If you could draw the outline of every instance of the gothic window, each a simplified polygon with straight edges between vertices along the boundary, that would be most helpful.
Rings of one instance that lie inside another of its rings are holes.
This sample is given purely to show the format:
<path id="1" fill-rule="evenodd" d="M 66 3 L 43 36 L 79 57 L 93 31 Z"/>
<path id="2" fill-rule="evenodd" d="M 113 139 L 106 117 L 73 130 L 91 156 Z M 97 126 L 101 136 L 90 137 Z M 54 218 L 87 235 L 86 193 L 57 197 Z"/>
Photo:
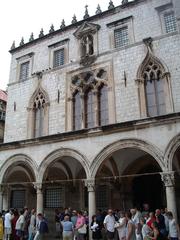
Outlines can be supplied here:
<path id="1" fill-rule="evenodd" d="M 146 99 L 147 115 L 149 116 L 153 116 L 162 115 L 166 113 L 165 97 L 164 86 L 164 81 L 162 78 L 162 73 L 158 66 L 152 62 L 150 62 L 148 66 L 146 68 L 144 73 L 145 87 Z"/>
<path id="2" fill-rule="evenodd" d="M 24 81 L 27 80 L 28 76 L 29 78 L 29 66 L 30 62 L 28 61 L 29 62 L 22 63 L 20 66 L 20 73 L 19 77 L 20 81 Z"/>
<path id="3" fill-rule="evenodd" d="M 125 27 L 117 29 L 114 31 L 115 47 L 115 48 L 122 47 L 128 45 L 129 41 L 128 31 L 128 27 L 126 25 Z"/>
<path id="4" fill-rule="evenodd" d="M 64 189 L 62 188 L 48 188 L 50 189 L 46 189 L 45 194 L 45 204 L 44 202 L 45 208 L 56 208 L 63 207 L 64 205 L 64 193 L 63 195 Z"/>
<path id="5" fill-rule="evenodd" d="M 14 208 L 23 208 L 25 205 L 25 190 L 12 190 L 11 195 L 11 207 Z"/>
<path id="6" fill-rule="evenodd" d="M 64 48 L 54 51 L 54 58 L 53 67 L 55 68 L 59 66 L 64 65 Z"/>
<path id="7" fill-rule="evenodd" d="M 175 17 L 173 12 L 168 12 L 170 13 L 165 13 L 164 16 L 164 21 L 166 33 L 174 32 L 177 31 L 177 25 Z"/>
<path id="8" fill-rule="evenodd" d="M 108 102 L 108 89 L 106 85 L 104 85 L 100 87 L 98 93 L 98 109 L 99 115 L 98 113 L 99 117 L 98 115 L 99 122 L 99 126 L 107 125 L 109 123 L 109 119 Z"/>
<path id="9" fill-rule="evenodd" d="M 71 118 L 67 118 L 67 130 L 79 130 L 83 128 L 91 128 L 103 126 L 113 122 L 112 119 L 112 115 L 114 118 L 114 108 L 111 106 L 114 106 L 113 97 L 110 85 L 110 76 L 108 73 L 108 67 L 103 65 L 104 66 L 97 69 L 93 69 L 86 72 L 79 72 L 75 75 L 71 76 L 71 83 L 69 86 L 67 109 L 68 113 L 71 114 Z"/>
<path id="10" fill-rule="evenodd" d="M 95 126 L 95 110 L 94 95 L 92 89 L 89 89 L 85 94 L 84 105 L 85 103 L 85 128 L 91 128 Z"/>
<path id="11" fill-rule="evenodd" d="M 38 137 L 43 136 L 44 122 L 44 111 L 45 99 L 43 94 L 40 90 L 39 92 L 35 99 L 34 104 L 34 137 Z"/>
<path id="12" fill-rule="evenodd" d="M 82 125 L 82 108 L 81 97 L 80 92 L 76 92 L 73 98 L 73 130 L 80 130 Z"/>

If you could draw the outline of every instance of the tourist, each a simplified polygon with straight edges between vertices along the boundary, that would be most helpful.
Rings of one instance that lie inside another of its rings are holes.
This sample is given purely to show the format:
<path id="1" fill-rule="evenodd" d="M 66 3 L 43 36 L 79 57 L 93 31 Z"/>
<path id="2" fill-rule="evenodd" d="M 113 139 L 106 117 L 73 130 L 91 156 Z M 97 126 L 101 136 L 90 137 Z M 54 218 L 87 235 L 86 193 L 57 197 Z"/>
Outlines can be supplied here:
<path id="1" fill-rule="evenodd" d="M 150 235 L 152 231 L 150 227 L 146 224 L 146 222 L 145 218 L 142 217 L 140 220 L 140 223 L 142 227 L 141 233 L 143 238 L 143 240 L 147 239 L 149 235 Z"/>
<path id="2" fill-rule="evenodd" d="M 19 217 L 19 214 L 17 209 L 16 208 L 13 212 L 12 219 L 11 224 L 12 222 L 12 236 L 13 240 L 19 240 L 19 238 L 16 234 L 16 223 Z"/>
<path id="3" fill-rule="evenodd" d="M 0 240 L 3 240 L 3 236 L 4 230 L 3 222 L 2 213 L 0 213 Z"/>
<path id="4" fill-rule="evenodd" d="M 119 240 L 125 240 L 126 236 L 126 222 L 125 213 L 121 211 L 120 212 L 120 217 L 117 223 L 116 224 L 116 228 L 118 232 Z"/>
<path id="5" fill-rule="evenodd" d="M 60 223 L 60 213 L 58 209 L 55 209 L 54 215 L 55 225 L 55 231 L 56 235 L 55 233 L 56 236 L 54 237 L 59 238 L 60 236 L 60 226 L 61 228 Z"/>
<path id="6" fill-rule="evenodd" d="M 100 239 L 102 238 L 101 229 L 101 224 L 99 220 L 98 222 L 96 215 L 93 215 L 92 217 L 92 221 L 90 227 L 91 225 L 92 235 L 92 239 L 97 240 L 95 239 Z"/>
<path id="7" fill-rule="evenodd" d="M 104 220 L 104 226 L 106 231 L 106 235 L 107 239 L 114 239 L 115 227 L 115 218 L 114 218 L 112 209 L 109 209 L 108 212 L 108 216 L 107 214 Z"/>
<path id="8" fill-rule="evenodd" d="M 127 212 L 125 215 L 127 223 L 126 228 L 126 240 L 136 240 L 135 230 L 135 226 L 132 220 L 132 216 L 131 212 Z"/>
<path id="9" fill-rule="evenodd" d="M 28 230 L 29 236 L 28 235 L 28 240 L 33 240 L 35 234 L 36 220 L 35 209 L 32 209 L 31 211 L 30 222 Z"/>
<path id="10" fill-rule="evenodd" d="M 176 221 L 173 217 L 173 216 L 172 212 L 167 212 L 167 216 L 169 221 L 168 220 L 169 226 L 169 239 L 172 240 L 178 240 L 178 237 L 180 240 L 180 234 L 179 227 L 176 222 Z"/>
<path id="11" fill-rule="evenodd" d="M 151 226 L 153 230 L 152 235 L 152 236 L 150 235 L 149 234 L 148 239 L 157 240 L 163 240 L 164 238 L 159 229 L 158 224 L 157 222 L 153 222 Z"/>
<path id="12" fill-rule="evenodd" d="M 164 237 L 167 236 L 167 232 L 165 224 L 165 219 L 163 215 L 162 215 L 160 210 L 158 208 L 155 212 L 156 221 L 158 225 L 158 228 L 160 232 Z"/>
<path id="13" fill-rule="evenodd" d="M 73 227 L 75 228 L 77 220 L 77 212 L 78 211 L 74 210 L 72 211 L 71 220 L 72 224 L 73 222 Z"/>
<path id="14" fill-rule="evenodd" d="M 15 230 L 16 228 L 16 235 L 20 238 L 18 239 L 23 240 L 24 234 L 25 219 L 24 214 L 24 210 L 21 210 L 20 213 L 20 215 L 17 221 L 16 220 L 16 225 Z"/>
<path id="15" fill-rule="evenodd" d="M 142 217 L 146 220 L 148 219 L 149 213 L 149 204 L 145 203 L 143 205 Z"/>
<path id="16" fill-rule="evenodd" d="M 152 230 L 152 223 L 156 221 L 156 219 L 154 213 L 155 212 L 150 212 L 149 215 L 148 220 L 147 218 L 146 223 Z"/>
<path id="17" fill-rule="evenodd" d="M 5 240 L 10 240 L 10 238 L 12 231 L 11 220 L 12 222 L 12 211 L 10 210 L 8 210 L 5 215 L 4 226 L 5 230 L 4 234 L 5 236 Z"/>
<path id="18" fill-rule="evenodd" d="M 135 230 L 136 240 L 142 240 L 141 231 L 140 219 L 141 217 L 141 212 L 137 210 L 139 209 L 135 208 L 133 209 L 130 210 L 130 211 L 132 215 L 132 221 L 135 227 Z"/>
<path id="19" fill-rule="evenodd" d="M 36 226 L 37 230 L 36 228 L 37 231 L 35 235 L 34 240 L 42 240 L 44 237 L 48 232 L 48 227 L 47 223 L 44 218 L 42 214 L 40 212 L 37 216 L 37 228 Z"/>
<path id="20" fill-rule="evenodd" d="M 65 215 L 64 219 L 65 220 L 61 222 L 63 230 L 63 240 L 72 240 L 73 238 L 73 231 L 74 227 L 73 229 L 73 224 L 70 220 L 70 219 L 69 215 Z"/>
<path id="21" fill-rule="evenodd" d="M 87 227 L 85 223 L 85 219 L 83 215 L 82 216 L 82 211 L 78 211 L 77 213 L 78 215 L 75 227 L 75 231 L 76 229 L 75 233 L 77 240 L 84 240 L 85 236 L 87 232 L 86 226 Z"/>

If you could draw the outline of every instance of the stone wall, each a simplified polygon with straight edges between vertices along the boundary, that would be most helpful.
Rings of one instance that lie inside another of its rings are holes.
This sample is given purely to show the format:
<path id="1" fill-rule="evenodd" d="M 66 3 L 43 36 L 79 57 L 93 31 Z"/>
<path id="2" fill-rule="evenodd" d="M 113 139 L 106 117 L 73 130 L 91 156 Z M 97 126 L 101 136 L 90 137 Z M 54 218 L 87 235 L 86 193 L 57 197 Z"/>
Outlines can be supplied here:
<path id="1" fill-rule="evenodd" d="M 92 18 L 91 22 L 98 24 L 102 27 L 98 32 L 98 52 L 99 56 L 96 62 L 97 66 L 105 61 L 112 65 L 113 73 L 114 89 L 110 89 L 115 92 L 115 106 L 111 106 L 115 111 L 116 118 L 115 122 L 121 122 L 128 121 L 140 118 L 139 104 L 137 86 L 135 81 L 138 68 L 146 55 L 147 50 L 142 41 L 145 38 L 151 37 L 154 39 L 153 44 L 154 55 L 160 59 L 167 67 L 171 76 L 172 93 L 175 113 L 180 111 L 180 100 L 179 96 L 180 86 L 179 78 L 180 74 L 180 64 L 179 60 L 180 52 L 180 36 L 177 32 L 169 34 L 164 34 L 162 28 L 159 14 L 157 10 L 160 6 L 170 3 L 170 0 L 161 0 L 155 1 L 143 0 L 123 8 L 117 7 L 114 12 L 110 12 L 98 17 Z M 71 28 L 46 37 L 12 53 L 12 58 L 8 91 L 8 97 L 7 112 L 5 132 L 5 142 L 19 141 L 27 138 L 28 118 L 28 111 L 29 101 L 38 84 L 38 80 L 36 76 L 32 76 L 26 81 L 22 82 L 18 82 L 18 59 L 27 54 L 33 52 L 31 73 L 44 70 L 42 81 L 42 86 L 48 94 L 50 99 L 49 118 L 49 135 L 64 132 L 66 129 L 67 116 L 66 111 L 67 95 L 67 73 L 77 70 L 82 67 L 79 64 L 79 53 L 78 42 L 73 34 L 78 27 L 72 26 Z M 132 42 L 128 46 L 117 49 L 113 49 L 112 36 L 112 29 L 107 28 L 107 24 L 111 23 L 120 19 L 128 18 L 132 16 L 132 21 L 133 27 L 131 33 Z M 69 57 L 65 65 L 56 69 L 48 69 L 51 65 L 50 54 L 50 48 L 47 46 L 68 38 L 69 49 L 68 53 Z M 57 101 L 58 93 L 58 89 L 60 92 L 60 102 Z M 127 84 L 125 87 L 124 78 L 126 72 Z"/>

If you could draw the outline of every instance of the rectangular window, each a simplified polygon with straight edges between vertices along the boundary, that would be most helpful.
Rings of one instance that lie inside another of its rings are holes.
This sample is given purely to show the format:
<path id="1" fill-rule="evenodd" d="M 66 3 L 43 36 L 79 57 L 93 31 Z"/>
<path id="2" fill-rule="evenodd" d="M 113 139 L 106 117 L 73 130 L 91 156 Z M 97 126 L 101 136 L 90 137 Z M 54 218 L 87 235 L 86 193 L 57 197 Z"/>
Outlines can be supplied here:
<path id="1" fill-rule="evenodd" d="M 108 208 L 109 201 L 108 200 L 108 186 L 104 185 L 101 185 L 97 187 L 96 194 L 96 204 L 97 208 L 106 209 Z"/>
<path id="2" fill-rule="evenodd" d="M 50 189 L 46 189 L 45 194 L 45 207 L 48 208 L 58 208 L 63 207 L 63 188 L 54 188 Z"/>
<path id="3" fill-rule="evenodd" d="M 54 61 L 53 66 L 54 68 L 59 66 L 64 65 L 64 48 L 62 49 L 60 49 L 54 52 Z"/>
<path id="4" fill-rule="evenodd" d="M 13 190 L 11 193 L 11 207 L 14 208 L 20 209 L 18 208 L 24 208 L 25 204 L 25 190 Z"/>
<path id="5" fill-rule="evenodd" d="M 128 45 L 129 41 L 128 31 L 128 27 L 126 26 L 127 27 L 120 28 L 114 31 L 115 47 L 115 48 L 122 47 Z"/>
<path id="6" fill-rule="evenodd" d="M 20 81 L 22 81 L 27 80 L 27 79 L 29 76 L 29 66 L 30 62 L 28 61 L 29 62 L 22 63 L 20 66 Z"/>
<path id="7" fill-rule="evenodd" d="M 177 29 L 177 25 L 175 17 L 173 12 L 169 12 L 171 13 L 166 13 L 164 16 L 164 20 L 166 33 L 175 32 Z"/>

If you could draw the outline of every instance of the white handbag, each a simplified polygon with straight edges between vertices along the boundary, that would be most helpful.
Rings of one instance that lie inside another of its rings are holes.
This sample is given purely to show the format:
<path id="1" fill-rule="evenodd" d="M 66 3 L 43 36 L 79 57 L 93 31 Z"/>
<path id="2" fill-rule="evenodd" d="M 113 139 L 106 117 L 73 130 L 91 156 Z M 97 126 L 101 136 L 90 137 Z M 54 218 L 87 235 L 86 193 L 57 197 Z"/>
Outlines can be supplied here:
<path id="1" fill-rule="evenodd" d="M 87 225 L 85 224 L 80 228 L 78 229 L 78 233 L 81 234 L 86 234 L 87 232 Z"/>

